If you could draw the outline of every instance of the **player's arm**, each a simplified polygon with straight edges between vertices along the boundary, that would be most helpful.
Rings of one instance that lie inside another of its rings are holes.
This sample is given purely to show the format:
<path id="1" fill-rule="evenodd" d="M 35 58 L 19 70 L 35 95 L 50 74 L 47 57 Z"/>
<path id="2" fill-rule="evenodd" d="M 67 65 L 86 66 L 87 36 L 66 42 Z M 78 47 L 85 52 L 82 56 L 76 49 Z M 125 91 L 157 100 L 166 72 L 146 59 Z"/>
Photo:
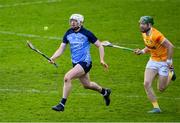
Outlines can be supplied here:
<path id="1" fill-rule="evenodd" d="M 55 60 L 62 55 L 65 49 L 67 44 L 65 43 L 61 43 L 61 45 L 60 46 L 52 56 L 50 59 L 51 59 L 50 63 L 54 63 Z"/>
<path id="2" fill-rule="evenodd" d="M 149 51 L 148 47 L 143 48 L 145 49 L 135 49 L 134 52 L 137 56 L 138 55 L 144 54 L 149 52 Z"/>
<path id="3" fill-rule="evenodd" d="M 99 48 L 100 62 L 105 68 L 108 68 L 108 65 L 105 63 L 104 58 L 104 53 L 105 55 L 104 51 L 104 47 L 103 46 L 99 40 L 98 39 L 95 43 L 94 42 L 95 46 Z"/>
<path id="4" fill-rule="evenodd" d="M 174 46 L 173 45 L 169 40 L 165 38 L 161 45 L 167 48 L 167 61 L 168 65 L 172 65 L 172 61 L 173 51 Z"/>

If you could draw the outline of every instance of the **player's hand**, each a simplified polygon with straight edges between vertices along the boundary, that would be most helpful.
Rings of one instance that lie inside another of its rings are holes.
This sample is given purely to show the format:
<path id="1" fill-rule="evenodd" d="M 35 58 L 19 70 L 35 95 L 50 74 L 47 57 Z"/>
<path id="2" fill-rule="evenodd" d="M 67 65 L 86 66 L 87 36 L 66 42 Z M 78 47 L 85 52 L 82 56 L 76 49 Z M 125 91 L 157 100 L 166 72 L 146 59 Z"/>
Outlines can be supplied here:
<path id="1" fill-rule="evenodd" d="M 107 64 L 103 61 L 101 61 L 101 65 L 107 70 L 108 68 L 108 64 Z"/>
<path id="2" fill-rule="evenodd" d="M 143 51 L 140 49 L 134 49 L 134 53 L 137 55 L 139 55 L 143 54 Z"/>
<path id="3" fill-rule="evenodd" d="M 51 57 L 49 61 L 50 64 L 54 64 L 55 62 L 52 57 Z"/>

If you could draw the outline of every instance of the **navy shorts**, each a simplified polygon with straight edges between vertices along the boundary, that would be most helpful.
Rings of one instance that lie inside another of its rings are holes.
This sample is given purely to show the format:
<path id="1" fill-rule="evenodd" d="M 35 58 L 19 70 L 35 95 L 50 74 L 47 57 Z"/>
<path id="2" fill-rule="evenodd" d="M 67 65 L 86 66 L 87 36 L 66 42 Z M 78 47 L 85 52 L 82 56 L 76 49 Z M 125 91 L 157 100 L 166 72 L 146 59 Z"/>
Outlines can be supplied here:
<path id="1" fill-rule="evenodd" d="M 77 65 L 78 64 L 80 64 L 84 70 L 86 74 L 87 73 L 90 71 L 90 70 L 92 66 L 92 62 L 89 63 L 89 64 L 86 62 L 80 62 L 76 63 L 73 63 L 73 67 Z"/>

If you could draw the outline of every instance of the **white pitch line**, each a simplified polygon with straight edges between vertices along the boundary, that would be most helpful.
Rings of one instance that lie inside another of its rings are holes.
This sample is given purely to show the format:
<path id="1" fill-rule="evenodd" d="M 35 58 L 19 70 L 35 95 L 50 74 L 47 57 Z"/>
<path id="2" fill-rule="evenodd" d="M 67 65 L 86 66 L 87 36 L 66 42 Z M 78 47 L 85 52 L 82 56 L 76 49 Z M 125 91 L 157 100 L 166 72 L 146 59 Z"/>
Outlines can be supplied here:
<path id="1" fill-rule="evenodd" d="M 0 92 L 7 92 L 20 93 L 59 93 L 55 91 L 42 91 L 35 89 L 27 89 L 29 90 L 24 89 L 20 90 L 21 89 L 8 89 L 10 88 L 2 89 L 1 87 Z"/>
<path id="2" fill-rule="evenodd" d="M 23 6 L 37 4 L 50 3 L 60 2 L 63 0 L 45 0 L 47 1 L 42 1 L 28 2 L 20 3 L 8 4 L 2 5 L 1 3 L 0 8 L 6 8 L 19 6 Z"/>
<path id="3" fill-rule="evenodd" d="M 60 92 L 56 91 L 51 91 L 53 90 L 49 91 L 43 91 L 35 89 L 27 89 L 29 90 L 24 89 L 20 90 L 16 89 L 11 89 L 5 88 L 7 89 L 0 88 L 0 92 L 4 92 L 17 93 L 33 93 L 37 94 L 35 93 L 46 94 L 57 94 Z M 119 94 L 121 95 L 114 95 L 112 96 L 118 97 L 133 98 L 147 98 L 146 96 L 132 95 L 125 95 Z M 74 93 L 75 95 L 86 96 L 92 96 L 97 95 L 96 93 L 92 94 L 94 93 Z M 180 100 L 180 97 L 173 97 L 175 98 L 171 97 L 156 97 L 160 99 L 175 100 Z"/>
<path id="4" fill-rule="evenodd" d="M 14 35 L 22 37 L 38 38 L 44 39 L 57 40 L 62 40 L 62 37 L 58 37 L 54 36 L 56 37 L 50 36 L 43 36 L 32 34 L 19 33 L 8 31 L 0 31 L 0 34 Z M 121 45 L 125 46 L 129 46 L 130 45 L 138 47 L 139 46 L 145 46 L 142 44 L 143 45 L 136 44 L 130 43 L 132 44 L 128 43 L 130 44 L 126 43 L 128 44 L 116 43 L 112 42 L 117 45 L 118 45 L 122 46 Z M 179 46 L 175 46 L 176 49 L 180 49 L 180 47 Z M 120 42 L 122 41 L 117 41 Z"/>
<path id="5" fill-rule="evenodd" d="M 1 34 L 14 35 L 22 37 L 26 37 L 35 38 L 40 38 L 54 40 L 60 40 L 63 38 L 59 37 L 47 36 L 43 36 L 31 34 L 18 33 L 14 32 L 6 31 L 0 31 Z"/>

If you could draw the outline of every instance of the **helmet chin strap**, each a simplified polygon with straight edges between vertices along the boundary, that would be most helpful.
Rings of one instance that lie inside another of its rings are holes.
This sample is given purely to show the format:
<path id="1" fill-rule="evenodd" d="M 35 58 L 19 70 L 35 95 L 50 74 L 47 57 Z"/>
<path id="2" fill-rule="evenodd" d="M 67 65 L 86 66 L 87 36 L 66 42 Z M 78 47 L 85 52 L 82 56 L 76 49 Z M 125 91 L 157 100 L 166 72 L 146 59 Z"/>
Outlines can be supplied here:
<path id="1" fill-rule="evenodd" d="M 73 28 L 72 27 L 73 31 L 75 31 L 79 30 L 81 26 L 76 26 L 78 27 Z"/>
<path id="2" fill-rule="evenodd" d="M 143 33 L 148 33 L 146 32 L 150 31 L 151 28 L 146 29 L 148 30 L 143 31 Z"/>
<path id="3" fill-rule="evenodd" d="M 81 24 L 78 24 L 78 26 L 74 28 L 72 28 L 75 32 L 79 30 L 82 26 Z"/>

